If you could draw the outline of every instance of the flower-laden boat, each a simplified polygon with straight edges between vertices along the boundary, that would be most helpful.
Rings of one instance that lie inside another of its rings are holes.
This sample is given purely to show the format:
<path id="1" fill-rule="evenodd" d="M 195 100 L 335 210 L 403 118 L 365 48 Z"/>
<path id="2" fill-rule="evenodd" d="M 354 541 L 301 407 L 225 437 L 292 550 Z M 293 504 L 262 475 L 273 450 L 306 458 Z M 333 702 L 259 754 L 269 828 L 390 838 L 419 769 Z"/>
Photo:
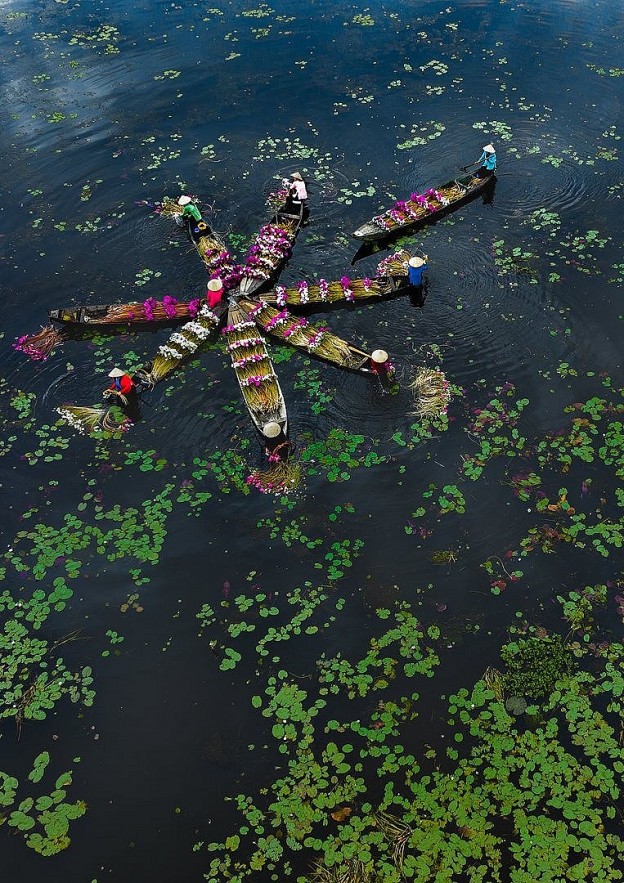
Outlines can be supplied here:
<path id="1" fill-rule="evenodd" d="M 397 294 L 409 287 L 408 277 L 410 253 L 402 250 L 381 261 L 378 265 L 374 279 L 366 278 L 352 280 L 345 275 L 338 281 L 331 282 L 321 279 L 313 283 L 301 281 L 288 288 L 282 285 L 276 285 L 274 289 L 263 294 L 262 299 L 269 304 L 275 304 L 279 307 L 315 305 L 326 303 L 330 304 L 343 302 L 350 303 L 360 300 Z"/>
<path id="2" fill-rule="evenodd" d="M 222 281 L 226 291 L 236 286 L 240 279 L 240 268 L 234 260 L 220 236 L 212 228 L 204 219 L 197 238 L 190 237 L 211 278 L 219 277 Z M 162 202 L 156 209 L 161 216 L 174 219 L 181 226 L 185 226 L 182 217 L 183 208 L 174 200 L 169 197 L 164 197 Z"/>
<path id="3" fill-rule="evenodd" d="M 196 298 L 183 302 L 166 294 L 160 302 L 151 296 L 142 302 L 91 306 L 82 305 L 57 309 L 48 311 L 48 315 L 51 320 L 67 326 L 89 325 L 112 326 L 123 324 L 164 323 L 196 317 L 201 307 L 201 298 Z"/>
<path id="4" fill-rule="evenodd" d="M 249 296 L 276 277 L 290 255 L 303 220 L 303 205 L 297 214 L 288 212 L 283 207 L 278 209 L 270 222 L 261 228 L 249 249 L 240 272 L 240 293 Z"/>
<path id="5" fill-rule="evenodd" d="M 227 349 L 246 405 L 253 423 L 260 434 L 264 434 L 264 427 L 268 424 L 274 423 L 278 425 L 283 436 L 287 437 L 288 425 L 285 401 L 272 363 L 263 338 L 260 333 L 256 323 L 240 305 L 234 302 L 229 306 L 227 322 L 221 333 L 227 337 Z"/>
<path id="6" fill-rule="evenodd" d="M 394 206 L 383 213 L 374 217 L 354 231 L 353 236 L 359 240 L 372 241 L 384 239 L 398 233 L 402 233 L 418 224 L 430 221 L 462 204 L 491 184 L 494 177 L 479 178 L 475 175 L 469 174 L 449 181 L 437 188 L 429 188 L 424 194 L 412 193 L 408 199 L 397 201 Z"/>
<path id="7" fill-rule="evenodd" d="M 285 309 L 278 310 L 263 300 L 249 300 L 242 298 L 238 302 L 252 324 L 256 323 L 266 333 L 314 356 L 343 368 L 366 373 L 371 373 L 372 356 L 330 332 L 329 328 L 309 323 L 305 318 L 296 316 Z"/>

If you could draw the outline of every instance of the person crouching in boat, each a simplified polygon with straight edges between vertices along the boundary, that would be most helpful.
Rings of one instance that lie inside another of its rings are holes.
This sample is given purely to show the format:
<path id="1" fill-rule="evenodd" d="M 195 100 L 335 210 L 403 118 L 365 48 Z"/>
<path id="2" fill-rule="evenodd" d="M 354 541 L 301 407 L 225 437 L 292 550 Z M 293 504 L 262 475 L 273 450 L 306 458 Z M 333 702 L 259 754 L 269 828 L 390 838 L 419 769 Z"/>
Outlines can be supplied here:
<path id="1" fill-rule="evenodd" d="M 196 243 L 200 239 L 207 227 L 203 219 L 200 211 L 189 195 L 181 195 L 178 200 L 178 205 L 183 209 L 181 214 L 182 220 L 187 222 L 190 235 Z"/>
<path id="2" fill-rule="evenodd" d="M 477 162 L 481 164 L 476 173 L 476 177 L 481 178 L 491 177 L 496 172 L 496 156 L 495 149 L 491 143 L 483 147 L 483 152 L 480 158 Z"/>
<path id="3" fill-rule="evenodd" d="M 290 455 L 294 449 L 292 442 L 288 440 L 280 424 L 274 421 L 268 421 L 262 428 L 262 433 L 265 443 L 264 452 L 270 463 L 276 463 L 288 460 Z"/>

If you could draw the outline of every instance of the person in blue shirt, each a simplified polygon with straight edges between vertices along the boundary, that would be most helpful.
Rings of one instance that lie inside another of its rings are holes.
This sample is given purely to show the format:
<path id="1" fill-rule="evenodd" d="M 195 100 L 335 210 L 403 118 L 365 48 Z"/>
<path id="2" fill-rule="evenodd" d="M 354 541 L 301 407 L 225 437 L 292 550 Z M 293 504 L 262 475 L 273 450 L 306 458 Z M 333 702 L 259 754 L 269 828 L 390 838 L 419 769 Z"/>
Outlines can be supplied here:
<path id="1" fill-rule="evenodd" d="M 495 149 L 492 144 L 488 144 L 483 147 L 483 152 L 480 158 L 477 162 L 481 164 L 476 173 L 476 177 L 483 178 L 492 176 L 496 170 L 496 156 Z"/>

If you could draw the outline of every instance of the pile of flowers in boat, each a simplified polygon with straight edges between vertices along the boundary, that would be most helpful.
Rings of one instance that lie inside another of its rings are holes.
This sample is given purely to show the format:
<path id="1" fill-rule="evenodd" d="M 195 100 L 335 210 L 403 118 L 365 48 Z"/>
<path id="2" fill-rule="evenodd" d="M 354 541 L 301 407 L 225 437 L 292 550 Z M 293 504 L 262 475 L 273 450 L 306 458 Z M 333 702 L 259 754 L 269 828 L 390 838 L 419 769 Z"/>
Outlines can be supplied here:
<path id="1" fill-rule="evenodd" d="M 281 263 L 289 257 L 297 230 L 297 223 L 286 219 L 278 223 L 270 223 L 263 226 L 258 233 L 253 243 L 249 249 L 241 273 L 242 277 L 264 281 L 268 280 L 276 271 Z"/>
<path id="2" fill-rule="evenodd" d="M 353 280 L 343 275 L 339 281 L 329 282 L 324 279 L 320 279 L 316 282 L 312 283 L 303 280 L 288 288 L 282 285 L 276 285 L 273 291 L 267 298 L 281 308 L 288 305 L 301 306 L 318 303 L 333 303 L 344 301 L 351 303 L 358 299 L 380 296 L 383 292 L 378 281 L 367 278 L 359 280 Z"/>
<path id="3" fill-rule="evenodd" d="M 361 360 L 354 356 L 346 342 L 331 333 L 327 327 L 312 324 L 302 317 L 295 316 L 284 309 L 278 310 L 268 304 L 265 300 L 251 301 L 242 299 L 239 304 L 249 317 L 252 323 L 256 323 L 267 333 L 323 359 L 343 367 L 351 368 L 356 366 Z"/>
<path id="4" fill-rule="evenodd" d="M 241 321 L 226 325 L 221 332 L 227 339 L 227 349 L 244 398 L 249 407 L 258 417 L 273 414 L 279 410 L 281 394 L 275 373 L 263 338 L 259 333 L 255 322 L 246 318 Z"/>
<path id="5" fill-rule="evenodd" d="M 450 204 L 451 200 L 447 195 L 433 188 L 429 188 L 424 194 L 411 193 L 409 200 L 398 200 L 393 207 L 382 214 L 372 218 L 372 222 L 382 230 L 390 231 L 398 227 L 421 219 L 427 215 L 436 212 Z"/>

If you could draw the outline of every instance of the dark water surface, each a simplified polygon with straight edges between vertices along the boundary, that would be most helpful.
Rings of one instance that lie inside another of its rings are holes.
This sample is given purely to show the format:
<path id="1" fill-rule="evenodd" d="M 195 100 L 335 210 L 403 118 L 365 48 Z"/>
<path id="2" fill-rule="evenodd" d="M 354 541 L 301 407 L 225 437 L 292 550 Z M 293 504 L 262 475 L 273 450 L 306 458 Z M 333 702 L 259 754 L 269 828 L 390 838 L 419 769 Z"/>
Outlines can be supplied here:
<path id="1" fill-rule="evenodd" d="M 555 595 L 617 578 L 622 560 L 569 548 L 527 561 L 523 578 L 495 597 L 482 562 L 516 548 L 536 518 L 509 488 L 509 478 L 523 466 L 495 458 L 478 481 L 468 481 L 461 464 L 479 448 L 468 424 L 503 383 L 516 387 L 510 403 L 527 398 L 521 433 L 534 441 L 569 424 L 564 407 L 604 393 L 601 376 L 622 387 L 622 195 L 623 8 L 621 2 L 389 2 L 368 7 L 340 2 L 277 3 L 17 2 L 0 2 L 3 93 L 0 250 L 4 324 L 1 353 L 3 589 L 24 598 L 63 575 L 66 557 L 83 562 L 65 609 L 52 614 L 38 634 L 52 642 L 78 629 L 81 637 L 63 647 L 67 667 L 93 666 L 96 693 L 92 707 L 60 700 L 42 721 L 25 721 L 19 741 L 4 704 L 0 732 L 0 769 L 25 782 L 35 756 L 49 750 L 51 778 L 73 769 L 67 800 L 85 800 L 88 812 L 70 825 L 71 845 L 57 856 L 41 858 L 6 824 L 0 833 L 7 881 L 199 881 L 214 855 L 192 845 L 225 838 L 240 824 L 231 797 L 260 793 L 284 758 L 275 752 L 269 724 L 249 702 L 272 669 L 285 669 L 308 690 L 321 654 L 358 659 L 379 625 L 373 611 L 407 600 L 426 626 L 441 628 L 437 678 L 417 686 L 428 708 L 403 737 L 412 750 L 440 739 L 441 695 L 471 684 L 492 664 L 517 610 L 537 624 L 566 633 Z M 246 472 L 260 463 L 260 454 L 223 347 L 215 348 L 161 384 L 144 402 L 141 421 L 121 439 L 92 440 L 55 421 L 61 402 L 96 403 L 111 365 L 147 362 L 169 330 L 66 343 L 45 362 L 33 362 L 10 347 L 15 338 L 46 323 L 46 310 L 65 305 L 203 294 L 205 270 L 177 228 L 152 214 L 152 203 L 189 187 L 199 198 L 239 259 L 267 215 L 265 195 L 297 168 L 310 183 L 311 223 L 301 234 L 281 282 L 370 274 L 387 250 L 350 264 L 358 248 L 351 231 L 395 200 L 450 179 L 491 140 L 497 147 L 499 170 L 492 200 L 477 199 L 401 244 L 429 253 L 428 295 L 422 307 L 405 297 L 320 314 L 333 331 L 367 349 L 386 348 L 397 366 L 401 390 L 392 397 L 366 379 L 273 347 L 299 455 L 333 431 L 365 436 L 341 481 L 328 481 L 327 469 L 306 462 L 304 482 L 289 502 L 243 489 Z M 115 526 L 115 512 L 141 506 L 163 492 L 171 504 L 163 519 L 166 536 L 152 563 L 137 561 L 132 542 L 61 552 L 37 580 L 28 538 L 16 536 L 41 524 L 59 530 L 68 512 L 85 525 Z M 220 611 L 238 595 L 266 593 L 279 611 L 269 625 L 290 619 L 289 592 L 306 584 L 327 587 L 328 600 L 313 621 L 337 620 L 316 634 L 275 645 L 263 660 L 253 650 L 269 619 L 255 614 L 256 633 L 232 641 L 224 631 L 201 630 L 196 615 L 204 603 Z M 410 377 L 423 364 L 440 366 L 455 390 L 448 429 L 412 446 Z M 424 538 L 413 515 L 430 484 L 462 486 L 467 512 L 429 518 Z M 352 565 L 341 578 L 326 571 L 331 544 L 358 542 Z M 235 671 L 219 670 L 220 644 L 246 649 Z M 17 392 L 34 393 L 27 422 L 12 403 Z M 187 486 L 211 495 L 192 509 L 180 496 Z M 192 479 L 196 457 L 226 471 Z M 318 546 L 284 541 L 291 522 Z M 569 478 L 570 498 L 591 474 L 590 466 Z M 431 553 L 453 549 L 456 563 L 437 565 Z M 235 450 L 240 458 L 229 467 L 214 454 Z M 612 604 L 605 617 L 609 629 L 622 629 Z M 63 439 L 58 460 L 41 441 Z M 119 609 L 136 592 L 142 611 Z M 312 851 L 298 856 L 297 871 L 306 873 Z M 25 569 L 12 565 L 13 549 L 23 549 Z M 90 492 L 109 514 L 97 519 Z M 111 645 L 109 629 L 125 639 Z"/>

